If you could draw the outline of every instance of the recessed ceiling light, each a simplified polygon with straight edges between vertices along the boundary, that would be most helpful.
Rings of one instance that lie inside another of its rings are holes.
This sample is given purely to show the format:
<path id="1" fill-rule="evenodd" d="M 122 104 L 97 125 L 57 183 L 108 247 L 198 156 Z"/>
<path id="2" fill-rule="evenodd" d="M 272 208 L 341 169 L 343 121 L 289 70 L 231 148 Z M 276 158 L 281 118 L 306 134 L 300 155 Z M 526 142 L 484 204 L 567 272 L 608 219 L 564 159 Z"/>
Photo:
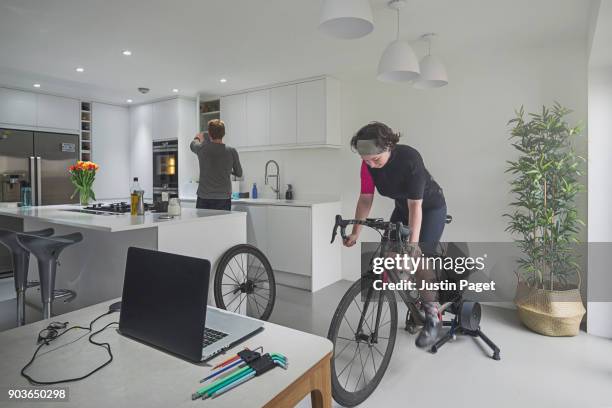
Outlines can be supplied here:
<path id="1" fill-rule="evenodd" d="M 41 85 L 42 84 L 37 83 L 33 84 L 33 87 L 38 88 L 42 87 L 41 86 Z"/>
<path id="2" fill-rule="evenodd" d="M 126 101 L 127 103 L 131 103 L 134 101 L 131 99 L 127 99 Z"/>
<path id="3" fill-rule="evenodd" d="M 179 92 L 179 89 L 175 88 L 174 89 L 173 87 L 172 92 L 177 93 Z"/>
<path id="4" fill-rule="evenodd" d="M 226 83 L 227 81 L 227 79 L 225 78 L 221 78 L 220 81 L 222 83 Z"/>
<path id="5" fill-rule="evenodd" d="M 84 68 L 82 67 L 77 67 L 75 70 L 80 73 L 84 72 Z"/>
<path id="6" fill-rule="evenodd" d="M 133 53 L 129 50 L 123 50 L 122 53 L 124 56 L 131 56 L 132 54 Z"/>

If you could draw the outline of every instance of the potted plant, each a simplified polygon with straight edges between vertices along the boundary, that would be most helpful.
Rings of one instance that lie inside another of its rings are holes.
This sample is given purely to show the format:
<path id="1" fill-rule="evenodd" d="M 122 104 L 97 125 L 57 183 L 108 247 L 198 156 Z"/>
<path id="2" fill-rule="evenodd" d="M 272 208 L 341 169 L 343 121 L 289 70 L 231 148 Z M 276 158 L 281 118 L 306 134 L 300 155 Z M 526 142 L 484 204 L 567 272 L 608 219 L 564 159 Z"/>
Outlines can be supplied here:
<path id="1" fill-rule="evenodd" d="M 511 191 L 517 200 L 510 204 L 515 210 L 510 214 L 505 214 L 509 219 L 507 230 L 520 236 L 516 241 L 524 256 L 518 261 L 518 285 L 515 301 L 521 321 L 533 331 L 550 336 L 569 336 L 576 335 L 585 310 L 580 295 L 580 273 L 574 250 L 579 225 L 585 225 L 577 216 L 575 199 L 583 187 L 579 180 L 580 164 L 585 160 L 576 154 L 571 140 L 582 135 L 581 125 L 571 127 L 564 119 L 571 111 L 556 103 L 552 108 L 543 107 L 540 114 L 529 114 L 527 118 L 522 107 L 508 124 L 513 126 L 510 138 L 519 154 L 517 161 L 508 161 L 509 167 L 507 171 L 515 177 L 511 182 Z"/>
<path id="2" fill-rule="evenodd" d="M 95 178 L 96 173 L 100 167 L 96 163 L 88 161 L 78 161 L 75 165 L 71 165 L 68 169 L 71 181 L 75 187 L 75 190 L 70 198 L 72 199 L 78 192 L 81 205 L 86 206 L 89 204 L 90 199 L 96 200 L 95 194 L 92 188 Z"/>

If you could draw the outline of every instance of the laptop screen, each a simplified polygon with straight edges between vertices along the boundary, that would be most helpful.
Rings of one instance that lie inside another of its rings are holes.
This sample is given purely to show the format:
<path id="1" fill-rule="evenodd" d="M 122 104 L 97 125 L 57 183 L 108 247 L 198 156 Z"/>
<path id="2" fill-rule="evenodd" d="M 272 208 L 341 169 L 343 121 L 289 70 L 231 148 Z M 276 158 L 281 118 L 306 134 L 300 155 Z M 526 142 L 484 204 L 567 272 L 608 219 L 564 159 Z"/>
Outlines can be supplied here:
<path id="1" fill-rule="evenodd" d="M 119 329 L 121 333 L 195 361 L 200 360 L 202 356 L 202 343 L 205 321 L 210 269 L 210 264 L 208 260 L 138 248 L 129 247 L 124 282 Z"/>

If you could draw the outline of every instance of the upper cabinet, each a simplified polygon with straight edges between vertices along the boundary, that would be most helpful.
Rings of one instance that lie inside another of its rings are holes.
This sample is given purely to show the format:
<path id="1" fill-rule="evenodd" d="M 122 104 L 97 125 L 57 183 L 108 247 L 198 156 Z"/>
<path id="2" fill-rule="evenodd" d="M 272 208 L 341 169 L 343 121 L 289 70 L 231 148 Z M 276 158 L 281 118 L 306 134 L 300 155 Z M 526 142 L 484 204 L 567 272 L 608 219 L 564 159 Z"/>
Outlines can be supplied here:
<path id="1" fill-rule="evenodd" d="M 246 106 L 247 94 L 238 94 L 236 95 L 222 97 L 220 101 L 220 118 L 225 122 L 226 137 L 224 138 L 226 143 L 236 148 L 248 146 L 247 139 Z"/>
<path id="2" fill-rule="evenodd" d="M 265 89 L 259 91 L 249 92 L 246 97 L 247 146 L 251 146 L 270 145 L 270 89 Z"/>
<path id="3" fill-rule="evenodd" d="M 336 79 L 325 77 L 282 85 L 221 97 L 221 117 L 225 123 L 227 136 L 227 143 L 243 151 L 247 150 L 291 149 L 309 147 L 338 147 L 340 143 L 340 85 Z"/>
<path id="4" fill-rule="evenodd" d="M 54 131 L 66 131 L 80 133 L 80 102 L 75 99 L 4 88 L 0 88 L 0 125 L 5 126 L 11 126 L 36 130 L 40 129 Z"/>
<path id="5" fill-rule="evenodd" d="M 152 140 L 173 139 L 178 137 L 179 118 L 178 117 L 179 112 L 178 99 L 171 99 L 158 102 L 152 103 L 152 117 L 153 121 L 152 126 Z"/>
<path id="6" fill-rule="evenodd" d="M 74 99 L 42 94 L 37 94 L 37 126 L 44 128 L 79 130 L 80 106 L 80 102 Z"/>
<path id="7" fill-rule="evenodd" d="M 36 94 L 34 93 L 10 89 L 4 88 L 0 88 L 0 123 L 11 125 L 36 126 Z"/>
<path id="8" fill-rule="evenodd" d="M 297 102 L 296 85 L 287 85 L 270 89 L 270 145 L 295 145 L 297 142 Z"/>
<path id="9" fill-rule="evenodd" d="M 324 144 L 326 140 L 326 114 L 327 108 L 326 103 L 325 80 L 318 80 L 297 84 L 297 110 L 299 113 L 297 116 L 297 144 Z"/>

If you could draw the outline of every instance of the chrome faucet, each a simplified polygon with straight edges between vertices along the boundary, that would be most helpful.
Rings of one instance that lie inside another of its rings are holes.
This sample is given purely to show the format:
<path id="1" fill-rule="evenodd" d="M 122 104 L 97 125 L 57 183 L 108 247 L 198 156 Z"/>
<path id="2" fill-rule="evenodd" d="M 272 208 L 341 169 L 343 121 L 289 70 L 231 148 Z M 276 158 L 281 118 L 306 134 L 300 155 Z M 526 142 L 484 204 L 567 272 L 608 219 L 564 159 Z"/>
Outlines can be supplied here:
<path id="1" fill-rule="evenodd" d="M 275 178 L 276 180 L 276 188 L 275 188 L 271 186 L 271 189 L 276 193 L 277 199 L 281 199 L 280 190 L 280 174 L 279 167 L 278 163 L 274 160 L 270 160 L 266 163 L 265 168 L 265 184 L 268 185 L 268 179 L 271 178 Z M 268 166 L 273 163 L 276 167 L 276 174 L 268 174 Z"/>

